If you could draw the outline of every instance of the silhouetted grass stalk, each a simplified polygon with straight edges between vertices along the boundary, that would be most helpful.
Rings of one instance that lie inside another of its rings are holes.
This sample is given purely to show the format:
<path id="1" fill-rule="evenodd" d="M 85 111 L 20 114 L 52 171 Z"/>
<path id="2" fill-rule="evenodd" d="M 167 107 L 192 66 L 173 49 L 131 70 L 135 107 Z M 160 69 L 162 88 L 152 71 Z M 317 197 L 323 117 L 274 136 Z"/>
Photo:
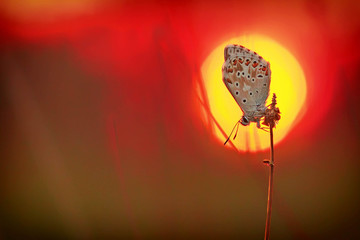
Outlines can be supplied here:
<path id="1" fill-rule="evenodd" d="M 273 129 L 275 126 L 276 122 L 280 120 L 280 113 L 279 108 L 276 107 L 276 96 L 274 93 L 272 100 L 272 102 L 269 109 L 266 110 L 266 112 L 264 124 L 269 126 L 270 128 L 270 160 L 268 161 L 263 161 L 268 164 L 269 168 L 269 174 L 268 191 L 267 212 L 266 218 L 265 233 L 264 240 L 269 240 L 270 230 L 271 217 L 272 209 L 272 204 L 273 186 L 274 164 L 274 158 Z"/>
<path id="2" fill-rule="evenodd" d="M 273 188 L 273 184 L 274 164 L 274 158 L 273 139 L 273 127 L 270 127 L 270 140 L 271 144 L 270 149 L 270 161 L 268 165 L 269 165 L 269 173 L 268 192 L 267 212 L 266 221 L 265 231 L 265 235 L 264 239 L 267 240 L 269 239 L 270 231 L 271 216 L 272 208 L 272 202 Z"/>

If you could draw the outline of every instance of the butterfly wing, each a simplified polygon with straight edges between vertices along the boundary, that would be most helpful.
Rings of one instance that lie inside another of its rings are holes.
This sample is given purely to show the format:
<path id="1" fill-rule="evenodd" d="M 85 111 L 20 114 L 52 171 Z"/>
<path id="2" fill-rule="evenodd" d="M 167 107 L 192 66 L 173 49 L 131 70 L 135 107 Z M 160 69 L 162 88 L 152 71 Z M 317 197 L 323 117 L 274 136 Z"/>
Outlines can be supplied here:
<path id="1" fill-rule="evenodd" d="M 255 52 L 252 51 L 242 46 L 236 45 L 227 45 L 224 50 L 224 55 L 225 61 L 222 68 L 223 81 L 230 92 L 244 113 L 247 114 L 257 111 L 258 106 L 264 106 L 269 94 L 271 74 L 270 68 L 270 64 Z"/>

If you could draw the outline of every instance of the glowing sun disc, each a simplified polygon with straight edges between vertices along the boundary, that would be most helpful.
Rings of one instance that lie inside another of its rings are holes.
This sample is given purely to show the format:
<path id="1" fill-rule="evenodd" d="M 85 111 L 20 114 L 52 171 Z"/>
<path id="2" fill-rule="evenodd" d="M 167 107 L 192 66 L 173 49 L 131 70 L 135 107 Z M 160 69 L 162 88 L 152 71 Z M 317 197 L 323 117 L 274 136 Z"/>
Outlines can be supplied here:
<path id="1" fill-rule="evenodd" d="M 242 115 L 242 111 L 226 88 L 222 80 L 221 68 L 224 61 L 224 47 L 228 44 L 240 44 L 256 52 L 270 63 L 272 75 L 271 74 L 270 94 L 268 100 L 269 105 L 273 93 L 276 93 L 278 102 L 282 117 L 275 130 L 274 139 L 274 144 L 279 143 L 289 132 L 295 123 L 299 121 L 303 114 L 306 95 L 306 80 L 302 68 L 294 56 L 281 45 L 269 38 L 259 35 L 247 35 L 237 38 L 231 39 L 221 44 L 213 50 L 204 62 L 201 68 L 201 71 L 204 82 L 209 103 L 210 111 L 225 133 L 230 134 L 235 123 L 239 120 Z M 238 149 L 242 151 L 249 151 L 254 152 L 260 150 L 266 150 L 269 146 L 269 133 L 258 129 L 253 122 L 250 126 L 246 127 L 240 126 L 237 138 L 233 142 Z M 214 136 L 222 143 L 227 139 L 215 125 L 214 132 Z"/>

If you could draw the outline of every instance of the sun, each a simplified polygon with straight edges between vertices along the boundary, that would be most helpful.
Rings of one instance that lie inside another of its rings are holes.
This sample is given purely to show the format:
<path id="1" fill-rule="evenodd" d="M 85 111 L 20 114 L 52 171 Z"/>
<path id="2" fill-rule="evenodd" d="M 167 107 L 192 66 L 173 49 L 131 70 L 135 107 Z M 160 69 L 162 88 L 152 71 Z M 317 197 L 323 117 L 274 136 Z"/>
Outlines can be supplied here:
<path id="1" fill-rule="evenodd" d="M 306 81 L 303 70 L 294 56 L 286 49 L 278 43 L 267 37 L 259 35 L 245 35 L 238 38 L 230 39 L 216 47 L 205 60 L 201 68 L 201 71 L 209 104 L 210 112 L 218 124 L 213 125 L 213 134 L 220 143 L 224 143 L 226 137 L 223 133 L 229 134 L 235 124 L 242 116 L 242 112 L 222 81 L 222 77 L 221 68 L 224 61 L 224 47 L 228 44 L 240 44 L 256 52 L 271 64 L 271 79 L 270 92 L 268 102 L 271 101 L 272 94 L 276 92 L 278 103 L 282 117 L 275 130 L 274 137 L 274 143 L 276 144 L 283 140 L 293 127 L 302 117 L 305 110 L 305 103 L 307 90 Z M 257 129 L 256 124 L 252 123 L 248 127 L 241 126 L 236 138 L 233 142 L 236 147 L 240 150 L 253 152 L 269 148 L 269 135 L 267 132 Z M 209 112 L 204 111 L 204 114 L 209 114 Z"/>

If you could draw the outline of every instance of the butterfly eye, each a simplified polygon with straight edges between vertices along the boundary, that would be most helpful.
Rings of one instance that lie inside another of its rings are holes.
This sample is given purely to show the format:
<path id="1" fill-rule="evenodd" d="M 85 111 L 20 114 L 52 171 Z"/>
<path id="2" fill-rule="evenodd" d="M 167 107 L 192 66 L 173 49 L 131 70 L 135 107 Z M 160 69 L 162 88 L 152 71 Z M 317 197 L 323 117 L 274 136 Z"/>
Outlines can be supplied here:
<path id="1" fill-rule="evenodd" d="M 259 74 L 258 76 L 257 74 L 257 78 L 263 78 L 263 75 Z"/>
<path id="2" fill-rule="evenodd" d="M 245 76 L 245 72 L 242 72 L 242 75 Z"/>
<path id="3" fill-rule="evenodd" d="M 255 78 L 252 78 L 251 81 L 254 82 L 255 82 Z"/>
<path id="4" fill-rule="evenodd" d="M 243 101 L 241 102 L 246 103 L 247 101 L 247 99 L 245 98 L 241 100 Z"/>
<path id="5" fill-rule="evenodd" d="M 236 87 L 239 87 L 239 83 L 237 81 L 235 84 Z"/>
<path id="6" fill-rule="evenodd" d="M 256 89 L 256 93 L 259 93 L 258 89 L 257 91 Z"/>
<path id="7" fill-rule="evenodd" d="M 249 92 L 249 95 L 252 96 L 254 94 L 251 92 Z"/>
<path id="8" fill-rule="evenodd" d="M 241 72 L 239 71 L 237 71 L 236 76 L 239 78 L 241 74 Z"/>
<path id="9" fill-rule="evenodd" d="M 236 52 L 239 53 L 240 51 L 240 49 L 236 49 Z"/>
<path id="10" fill-rule="evenodd" d="M 250 79 L 250 75 L 247 75 L 247 79 Z"/>
<path id="11" fill-rule="evenodd" d="M 239 95 L 239 91 L 235 91 L 235 94 L 238 95 Z"/>
<path id="12" fill-rule="evenodd" d="M 265 87 L 268 85 L 265 83 L 262 85 Z"/>
<path id="13" fill-rule="evenodd" d="M 250 123 L 246 116 L 243 116 L 241 119 L 240 123 L 244 126 L 248 126 Z"/>

